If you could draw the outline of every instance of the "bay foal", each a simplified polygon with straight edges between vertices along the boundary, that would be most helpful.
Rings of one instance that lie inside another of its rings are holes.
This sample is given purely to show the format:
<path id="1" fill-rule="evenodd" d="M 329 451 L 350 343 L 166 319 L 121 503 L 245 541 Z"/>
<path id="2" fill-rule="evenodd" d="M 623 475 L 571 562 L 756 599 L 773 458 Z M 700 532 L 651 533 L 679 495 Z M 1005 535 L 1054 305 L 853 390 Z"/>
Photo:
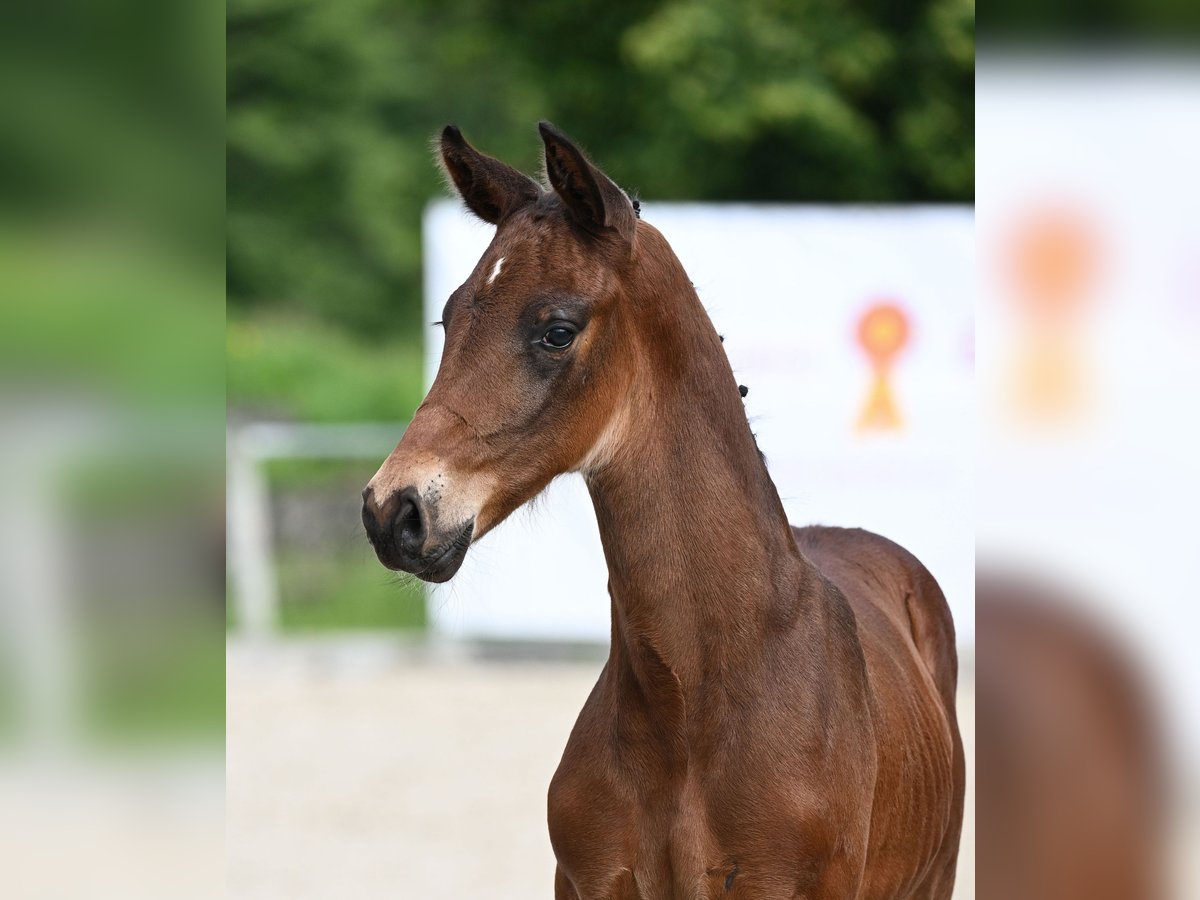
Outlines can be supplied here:
<path id="1" fill-rule="evenodd" d="M 582 472 L 592 497 L 608 566 L 613 626 L 609 659 L 574 728 L 549 792 L 549 831 L 558 862 L 554 888 L 557 900 L 740 898 L 949 898 L 963 813 L 964 759 L 955 716 L 956 654 L 951 617 L 936 581 L 912 555 L 884 538 L 859 530 L 791 527 L 749 429 L 739 391 L 719 338 L 675 254 L 619 188 L 551 125 L 541 124 L 549 189 L 470 146 L 454 126 L 444 129 L 440 150 L 445 169 L 470 211 L 498 228 L 490 247 L 444 308 L 445 348 L 436 380 L 399 444 L 364 491 L 363 523 L 382 563 L 437 583 L 454 575 L 470 545 L 563 472 Z M 548 558 L 528 577 L 570 579 Z"/>

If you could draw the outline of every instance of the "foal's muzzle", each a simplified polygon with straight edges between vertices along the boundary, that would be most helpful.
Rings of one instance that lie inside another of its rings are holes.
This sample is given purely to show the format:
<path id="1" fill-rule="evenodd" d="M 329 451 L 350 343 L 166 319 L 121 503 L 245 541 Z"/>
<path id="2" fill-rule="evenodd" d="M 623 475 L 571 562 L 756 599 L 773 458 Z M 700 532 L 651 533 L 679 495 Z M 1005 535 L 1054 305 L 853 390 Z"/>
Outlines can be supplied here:
<path id="1" fill-rule="evenodd" d="M 363 492 L 362 520 L 370 541 L 381 563 L 389 569 L 407 572 L 429 582 L 439 583 L 449 580 L 460 568 L 473 535 L 474 519 L 448 530 L 435 528 L 432 523 L 436 520 L 433 509 L 412 486 L 393 494 L 380 503 L 369 485 Z"/>

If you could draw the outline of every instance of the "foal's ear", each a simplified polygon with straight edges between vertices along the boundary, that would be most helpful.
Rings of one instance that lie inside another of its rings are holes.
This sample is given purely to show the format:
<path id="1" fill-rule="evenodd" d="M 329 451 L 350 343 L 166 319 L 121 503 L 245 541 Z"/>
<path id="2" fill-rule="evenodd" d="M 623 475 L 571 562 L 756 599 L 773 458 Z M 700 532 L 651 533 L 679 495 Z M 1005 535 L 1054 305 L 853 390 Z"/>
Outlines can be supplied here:
<path id="1" fill-rule="evenodd" d="M 545 147 L 546 172 L 551 184 L 581 226 L 595 234 L 610 229 L 615 230 L 626 243 L 632 243 L 636 227 L 636 212 L 627 195 L 599 169 L 593 165 L 570 139 L 549 122 L 543 121 L 538 124 Z"/>
<path id="2" fill-rule="evenodd" d="M 518 208 L 536 200 L 541 193 L 541 189 L 535 181 L 512 167 L 494 158 L 481 153 L 468 143 L 456 125 L 447 125 L 441 134 L 440 147 L 442 163 L 467 207 L 480 218 L 492 224 L 498 224 Z"/>

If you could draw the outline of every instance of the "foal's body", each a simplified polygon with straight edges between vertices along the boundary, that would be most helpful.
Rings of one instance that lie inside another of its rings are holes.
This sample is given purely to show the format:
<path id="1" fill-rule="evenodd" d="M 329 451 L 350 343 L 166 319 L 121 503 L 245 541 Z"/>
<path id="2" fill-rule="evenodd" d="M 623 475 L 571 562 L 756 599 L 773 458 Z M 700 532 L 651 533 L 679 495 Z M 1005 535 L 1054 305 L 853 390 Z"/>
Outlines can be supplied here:
<path id="1" fill-rule="evenodd" d="M 549 825 L 557 860 L 556 900 L 697 900 L 720 897 L 762 900 L 946 900 L 951 892 L 963 803 L 963 757 L 954 710 L 956 663 L 952 623 L 942 594 L 928 572 L 908 553 L 881 537 L 850 529 L 791 529 L 749 428 L 738 389 L 717 335 L 679 262 L 659 232 L 637 218 L 630 200 L 562 135 L 543 124 L 550 191 L 473 148 L 451 127 L 442 136 L 443 163 L 470 209 L 499 227 L 491 246 L 445 308 L 446 344 L 438 377 L 400 444 L 364 491 L 364 522 L 382 562 L 435 582 L 452 577 L 471 543 L 564 471 L 582 471 L 592 496 L 608 566 L 613 625 L 610 658 L 575 727 L 549 792 Z"/>
<path id="2" fill-rule="evenodd" d="M 940 593 L 920 564 L 891 542 L 865 532 L 812 528 L 795 531 L 802 546 L 815 542 L 810 558 L 838 578 L 845 591 L 813 567 L 798 612 L 804 619 L 772 630 L 758 661 L 738 669 L 736 679 L 723 679 L 719 671 L 705 672 L 690 684 L 674 677 L 646 637 L 631 643 L 615 624 L 611 656 L 575 727 L 549 794 L 550 833 L 560 863 L 555 898 L 920 898 L 950 898 L 961 820 L 962 754 L 952 709 L 941 698 L 953 694 L 953 649 L 941 674 L 932 678 L 911 637 L 908 608 L 938 621 L 945 617 Z M 842 554 L 871 559 L 899 589 L 888 591 Z M 908 700 L 896 684 L 922 683 L 923 693 Z M 752 696 L 727 682 L 746 679 L 759 685 Z M 796 674 L 818 689 L 799 694 Z M 860 653 L 854 618 L 864 634 Z"/>
<path id="3" fill-rule="evenodd" d="M 559 861 L 558 900 L 704 898 L 949 898 L 961 819 L 963 757 L 954 714 L 956 661 L 951 618 L 938 585 L 916 559 L 892 542 L 864 531 L 827 528 L 791 529 L 757 449 L 719 339 L 680 267 L 655 288 L 676 294 L 666 302 L 687 311 L 660 340 L 673 346 L 677 364 L 671 371 L 650 366 L 636 379 L 626 441 L 595 471 L 586 471 L 609 569 L 613 622 L 610 658 L 574 730 L 548 797 L 551 838 Z M 653 253 L 661 236 L 639 222 L 639 242 Z"/>

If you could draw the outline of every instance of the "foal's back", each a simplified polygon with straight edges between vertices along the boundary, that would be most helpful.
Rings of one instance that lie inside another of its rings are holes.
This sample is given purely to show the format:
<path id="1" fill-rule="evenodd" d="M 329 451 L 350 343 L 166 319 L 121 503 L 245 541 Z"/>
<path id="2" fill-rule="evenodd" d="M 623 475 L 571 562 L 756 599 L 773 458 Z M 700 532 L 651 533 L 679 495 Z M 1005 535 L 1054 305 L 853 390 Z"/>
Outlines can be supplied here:
<path id="1" fill-rule="evenodd" d="M 853 609 L 869 676 L 878 758 L 877 798 L 888 798 L 873 809 L 863 898 L 949 898 L 952 890 L 965 791 L 964 758 L 955 712 L 957 660 L 952 619 L 942 591 L 925 567 L 910 553 L 888 539 L 863 530 L 814 526 L 792 529 L 799 549 L 845 596 Z M 923 870 L 913 870 L 911 860 L 932 860 Z"/>

